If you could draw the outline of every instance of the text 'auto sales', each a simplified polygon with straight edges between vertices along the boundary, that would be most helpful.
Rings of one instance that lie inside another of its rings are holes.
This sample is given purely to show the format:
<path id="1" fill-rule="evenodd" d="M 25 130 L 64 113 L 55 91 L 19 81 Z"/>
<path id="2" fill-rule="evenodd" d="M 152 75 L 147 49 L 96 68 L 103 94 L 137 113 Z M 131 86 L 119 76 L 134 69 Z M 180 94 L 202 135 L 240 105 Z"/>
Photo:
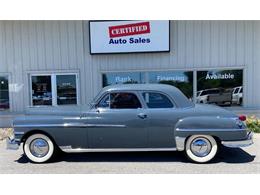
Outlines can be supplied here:
<path id="1" fill-rule="evenodd" d="M 110 26 L 109 29 L 109 38 L 110 36 L 109 44 L 127 44 L 125 43 L 134 44 L 145 43 L 149 43 L 151 42 L 150 38 L 146 38 L 138 37 L 139 38 L 129 37 L 128 39 L 122 38 L 117 38 L 120 37 L 135 35 L 150 34 L 151 30 L 150 29 L 150 23 L 148 22 L 140 22 L 142 23 L 128 24 L 124 25 Z"/>

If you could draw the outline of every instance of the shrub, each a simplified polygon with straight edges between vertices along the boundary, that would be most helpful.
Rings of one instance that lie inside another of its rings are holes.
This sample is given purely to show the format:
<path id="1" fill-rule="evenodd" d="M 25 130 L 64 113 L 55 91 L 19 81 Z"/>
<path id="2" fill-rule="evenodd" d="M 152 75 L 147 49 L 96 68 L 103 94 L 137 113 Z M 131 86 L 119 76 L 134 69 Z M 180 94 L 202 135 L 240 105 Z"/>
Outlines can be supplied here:
<path id="1" fill-rule="evenodd" d="M 9 137 L 13 134 L 13 129 L 11 128 L 0 128 L 0 141 Z"/>
<path id="2" fill-rule="evenodd" d="M 246 122 L 247 127 L 251 130 L 256 133 L 260 133 L 260 119 L 253 115 L 252 116 L 248 116 Z"/>

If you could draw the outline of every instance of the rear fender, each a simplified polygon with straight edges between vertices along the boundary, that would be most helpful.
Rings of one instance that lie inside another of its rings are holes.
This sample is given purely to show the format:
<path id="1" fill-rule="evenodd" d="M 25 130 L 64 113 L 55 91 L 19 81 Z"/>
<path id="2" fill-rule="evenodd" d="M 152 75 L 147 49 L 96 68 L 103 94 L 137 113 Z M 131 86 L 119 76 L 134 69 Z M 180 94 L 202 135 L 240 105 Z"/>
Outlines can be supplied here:
<path id="1" fill-rule="evenodd" d="M 180 119 L 176 124 L 175 129 L 175 133 L 176 141 L 177 143 L 177 139 L 181 139 L 182 138 L 186 140 L 186 138 L 192 135 L 210 135 L 216 137 L 221 141 L 232 140 L 241 140 L 246 138 L 247 134 L 246 127 L 244 123 L 238 120 L 238 118 L 223 117 L 211 116 L 199 116 L 197 117 L 188 117 Z"/>

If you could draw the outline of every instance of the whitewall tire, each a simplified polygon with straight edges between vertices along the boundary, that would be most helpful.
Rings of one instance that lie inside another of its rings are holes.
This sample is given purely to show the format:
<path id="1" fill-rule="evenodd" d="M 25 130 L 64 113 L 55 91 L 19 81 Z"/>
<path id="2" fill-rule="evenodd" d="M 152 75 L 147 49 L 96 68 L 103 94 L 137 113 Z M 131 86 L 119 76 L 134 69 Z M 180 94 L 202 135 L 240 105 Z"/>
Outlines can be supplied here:
<path id="1" fill-rule="evenodd" d="M 34 134 L 30 136 L 29 136 L 24 143 L 23 149 L 25 154 L 30 161 L 37 163 L 42 163 L 46 162 L 51 159 L 51 158 L 54 154 L 55 147 L 54 144 L 51 139 L 47 136 L 43 134 Z"/>
<path id="2" fill-rule="evenodd" d="M 188 158 L 194 162 L 199 163 L 204 163 L 208 162 L 213 159 L 216 155 L 218 150 L 218 146 L 216 141 L 212 136 L 206 135 L 191 135 L 187 140 L 185 146 L 185 151 Z"/>

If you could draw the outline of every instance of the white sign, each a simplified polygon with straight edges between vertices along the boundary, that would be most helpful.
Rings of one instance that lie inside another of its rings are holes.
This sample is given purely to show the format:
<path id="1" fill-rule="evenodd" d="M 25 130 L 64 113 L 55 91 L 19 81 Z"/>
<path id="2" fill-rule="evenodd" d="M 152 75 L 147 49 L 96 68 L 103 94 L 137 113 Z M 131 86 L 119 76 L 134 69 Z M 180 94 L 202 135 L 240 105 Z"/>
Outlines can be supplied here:
<path id="1" fill-rule="evenodd" d="M 158 21 L 152 20 L 154 21 L 90 21 L 90 54 L 115 53 L 143 52 L 157 52 L 170 51 L 170 37 L 169 32 L 170 30 L 169 21 Z"/>

